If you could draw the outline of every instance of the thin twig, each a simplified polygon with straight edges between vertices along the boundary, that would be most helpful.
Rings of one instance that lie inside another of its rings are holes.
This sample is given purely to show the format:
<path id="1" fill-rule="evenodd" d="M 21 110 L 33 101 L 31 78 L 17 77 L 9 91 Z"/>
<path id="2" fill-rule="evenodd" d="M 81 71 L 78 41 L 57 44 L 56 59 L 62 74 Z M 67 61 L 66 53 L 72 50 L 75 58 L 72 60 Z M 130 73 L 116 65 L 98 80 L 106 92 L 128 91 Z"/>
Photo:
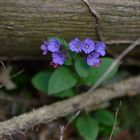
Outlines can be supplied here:
<path id="1" fill-rule="evenodd" d="M 95 14 L 93 15 L 100 19 L 100 15 L 97 11 L 94 5 L 93 7 L 92 7 L 88 0 L 83 0 L 83 2 L 87 5 L 89 9 L 92 13 L 93 14 Z"/>
<path id="2" fill-rule="evenodd" d="M 0 62 L 4 70 L 8 72 L 8 70 L 6 66 L 2 60 L 0 60 Z M 0 84 L 0 88 L 4 88 L 3 87 L 6 82 L 4 80 L 3 83 Z"/>
<path id="3" fill-rule="evenodd" d="M 100 23 L 99 25 L 100 21 L 99 23 L 100 15 L 97 11 L 95 7 L 96 6 L 91 6 L 91 5 L 88 0 L 82 0 L 87 6 L 89 9 L 92 15 L 94 16 L 96 24 L 95 22 L 95 30 L 97 38 L 97 39 L 101 41 L 100 25 L 99 27 Z"/>
<path id="4" fill-rule="evenodd" d="M 119 63 L 125 56 L 137 46 L 140 42 L 140 38 L 138 39 L 132 44 L 123 51 L 114 61 L 110 66 L 105 72 L 97 81 L 87 92 L 88 93 L 93 92 L 106 78 Z"/>
<path id="5" fill-rule="evenodd" d="M 6 69 L 7 69 L 7 68 L 2 60 L 0 60 L 0 62 L 3 68 Z"/>
<path id="6" fill-rule="evenodd" d="M 64 136 L 64 131 L 65 127 L 64 126 L 60 126 L 60 139 L 58 140 L 63 140 Z"/>
<path id="7" fill-rule="evenodd" d="M 121 100 L 120 103 L 116 110 L 114 123 L 113 126 L 109 139 L 110 140 L 112 139 L 113 134 L 116 127 L 117 118 L 118 116 L 119 110 L 122 104 Z"/>
<path id="8" fill-rule="evenodd" d="M 73 115 L 71 119 L 70 117 L 70 119 L 65 127 L 64 126 L 60 126 L 60 140 L 63 140 L 64 136 L 64 132 L 68 129 L 69 125 L 75 120 L 78 115 L 79 117 L 79 115 L 81 111 L 82 110 L 78 110 L 74 115 L 74 117 Z"/>
<path id="9" fill-rule="evenodd" d="M 81 112 L 81 110 L 79 110 L 74 114 L 75 115 L 71 117 L 65 128 L 66 130 L 72 122 L 78 117 Z"/>

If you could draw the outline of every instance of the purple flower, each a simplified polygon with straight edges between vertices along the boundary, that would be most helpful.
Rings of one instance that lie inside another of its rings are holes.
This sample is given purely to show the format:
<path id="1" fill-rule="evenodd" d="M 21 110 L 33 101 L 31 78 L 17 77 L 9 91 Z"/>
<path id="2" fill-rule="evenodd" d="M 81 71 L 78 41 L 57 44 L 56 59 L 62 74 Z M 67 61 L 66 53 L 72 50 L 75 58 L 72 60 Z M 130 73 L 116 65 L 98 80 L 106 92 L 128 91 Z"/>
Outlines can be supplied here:
<path id="1" fill-rule="evenodd" d="M 41 47 L 40 47 L 43 52 L 43 55 L 46 55 L 48 51 L 48 45 L 47 41 L 44 41 L 42 45 L 41 43 Z"/>
<path id="2" fill-rule="evenodd" d="M 99 54 L 94 52 L 93 52 L 87 56 L 87 60 L 86 60 L 88 65 L 91 66 L 98 66 L 100 63 Z"/>
<path id="3" fill-rule="evenodd" d="M 49 40 L 48 46 L 48 50 L 52 52 L 58 52 L 60 47 L 60 43 L 55 39 L 53 38 Z"/>
<path id="4" fill-rule="evenodd" d="M 52 53 L 52 62 L 56 64 L 62 65 L 64 63 L 65 59 L 65 55 L 63 53 L 59 52 L 54 52 L 56 53 Z"/>
<path id="5" fill-rule="evenodd" d="M 71 51 L 75 52 L 79 53 L 77 52 L 81 52 L 81 48 L 83 43 L 77 38 L 76 38 L 69 43 L 70 49 Z"/>
<path id="6" fill-rule="evenodd" d="M 84 45 L 82 46 L 82 50 L 87 54 L 91 53 L 95 48 L 95 42 L 94 44 L 93 40 L 89 39 L 85 39 L 84 41 Z"/>
<path id="7" fill-rule="evenodd" d="M 103 56 L 107 53 L 105 51 L 106 47 L 105 43 L 100 41 L 101 42 L 96 42 L 95 47 L 95 52 L 99 53 L 102 57 Z"/>

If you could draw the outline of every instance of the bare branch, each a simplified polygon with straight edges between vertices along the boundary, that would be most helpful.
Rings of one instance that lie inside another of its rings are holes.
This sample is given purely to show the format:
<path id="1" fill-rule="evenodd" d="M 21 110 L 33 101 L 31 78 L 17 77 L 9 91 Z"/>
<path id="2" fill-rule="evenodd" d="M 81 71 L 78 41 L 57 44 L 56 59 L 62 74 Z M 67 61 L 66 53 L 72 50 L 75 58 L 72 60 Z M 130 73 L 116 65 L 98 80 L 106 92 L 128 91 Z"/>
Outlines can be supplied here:
<path id="1" fill-rule="evenodd" d="M 138 76 L 120 82 L 113 85 L 109 86 L 105 88 L 99 89 L 89 94 L 82 94 L 72 98 L 62 101 L 55 103 L 49 106 L 45 106 L 33 111 L 24 114 L 6 121 L 0 123 L 0 137 L 2 137 L 4 135 L 11 135 L 11 134 L 19 132 L 24 131 L 24 132 L 37 125 L 41 123 L 48 123 L 58 118 L 63 117 L 80 109 L 84 109 L 89 111 L 98 109 L 101 107 L 102 103 L 105 103 L 112 99 L 117 98 L 128 95 L 128 96 L 131 95 L 131 92 L 137 94 L 140 92 L 139 90 L 140 84 L 140 76 Z"/>

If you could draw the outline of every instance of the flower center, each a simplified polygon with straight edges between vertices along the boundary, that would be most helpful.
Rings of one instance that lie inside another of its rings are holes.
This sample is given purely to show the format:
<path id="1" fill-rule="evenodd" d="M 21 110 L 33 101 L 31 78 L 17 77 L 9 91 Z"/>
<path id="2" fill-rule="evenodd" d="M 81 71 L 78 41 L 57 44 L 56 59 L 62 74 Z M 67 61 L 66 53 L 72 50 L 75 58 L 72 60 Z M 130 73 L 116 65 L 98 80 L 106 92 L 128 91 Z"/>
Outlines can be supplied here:
<path id="1" fill-rule="evenodd" d="M 79 48 L 79 46 L 77 45 L 74 47 Z"/>
<path id="2" fill-rule="evenodd" d="M 88 49 L 89 47 L 89 45 L 85 45 L 85 49 Z"/>

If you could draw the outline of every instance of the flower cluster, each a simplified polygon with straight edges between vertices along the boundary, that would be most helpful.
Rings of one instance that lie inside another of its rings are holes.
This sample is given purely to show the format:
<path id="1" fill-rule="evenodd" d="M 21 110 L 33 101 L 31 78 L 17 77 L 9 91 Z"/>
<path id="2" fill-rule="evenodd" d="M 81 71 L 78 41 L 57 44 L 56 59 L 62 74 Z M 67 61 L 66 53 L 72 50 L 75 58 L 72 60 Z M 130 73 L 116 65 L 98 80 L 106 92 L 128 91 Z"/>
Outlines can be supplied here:
<path id="1" fill-rule="evenodd" d="M 72 52 L 79 53 L 84 53 L 86 57 L 86 61 L 89 66 L 98 66 L 100 63 L 100 56 L 104 56 L 106 54 L 105 52 L 106 46 L 103 41 L 102 43 L 101 41 L 95 42 L 91 39 L 90 38 L 86 39 L 83 41 L 81 41 L 77 38 L 76 38 L 69 42 L 69 48 Z M 57 39 L 53 38 L 48 41 L 44 41 L 42 45 L 41 46 L 41 50 L 43 51 L 43 55 L 47 55 L 49 51 L 50 53 L 51 51 L 52 59 L 52 60 L 50 64 L 56 68 L 57 67 L 60 65 L 63 65 L 66 59 L 66 50 L 64 48 Z"/>
<path id="2" fill-rule="evenodd" d="M 84 52 L 86 56 L 86 61 L 89 66 L 98 66 L 100 63 L 100 56 L 104 56 L 106 53 L 105 54 L 106 44 L 105 46 L 104 42 L 101 41 L 95 42 L 91 39 L 88 39 L 90 38 L 83 40 L 85 41 L 81 41 L 77 38 L 76 38 L 69 43 L 70 49 L 72 51 L 77 53 Z"/>
<path id="3" fill-rule="evenodd" d="M 65 54 L 61 45 L 60 42 L 53 38 L 51 39 L 47 42 L 48 41 L 44 41 L 40 48 L 41 48 L 42 52 L 43 50 L 43 55 L 47 55 L 49 51 L 50 52 L 51 52 L 52 57 L 52 61 L 50 62 L 50 66 L 51 65 L 56 68 L 60 65 L 63 65 L 66 59 Z"/>

